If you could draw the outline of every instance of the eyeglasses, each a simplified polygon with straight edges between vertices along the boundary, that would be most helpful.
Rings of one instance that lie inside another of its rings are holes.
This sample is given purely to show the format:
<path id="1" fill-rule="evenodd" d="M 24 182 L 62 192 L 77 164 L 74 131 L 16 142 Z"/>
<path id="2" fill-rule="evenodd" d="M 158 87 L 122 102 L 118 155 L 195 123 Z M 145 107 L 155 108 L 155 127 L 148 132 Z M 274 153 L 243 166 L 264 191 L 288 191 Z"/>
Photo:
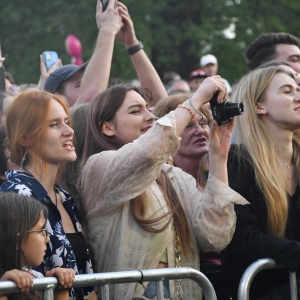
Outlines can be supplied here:
<path id="1" fill-rule="evenodd" d="M 43 238 L 44 236 L 45 241 L 46 241 L 49 235 L 47 230 L 45 227 L 44 229 L 38 230 L 27 231 L 27 233 L 32 233 L 36 232 L 37 233 L 42 234 Z"/>
<path id="2" fill-rule="evenodd" d="M 186 127 L 184 130 L 186 133 L 192 133 L 196 132 L 196 130 L 199 126 L 203 129 L 209 129 L 213 121 L 214 120 L 210 120 L 204 119 L 200 121 L 202 122 L 190 122 Z"/>

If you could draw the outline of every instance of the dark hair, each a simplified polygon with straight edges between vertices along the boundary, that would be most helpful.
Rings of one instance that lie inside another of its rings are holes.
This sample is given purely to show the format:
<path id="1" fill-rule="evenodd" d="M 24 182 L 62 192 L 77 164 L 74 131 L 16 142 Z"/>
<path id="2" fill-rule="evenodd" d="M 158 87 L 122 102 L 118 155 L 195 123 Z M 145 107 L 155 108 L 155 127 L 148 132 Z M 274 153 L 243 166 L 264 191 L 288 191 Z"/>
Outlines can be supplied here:
<path id="1" fill-rule="evenodd" d="M 59 185 L 64 189 L 68 191 L 73 197 L 75 201 L 75 203 L 78 198 L 78 192 L 76 188 L 76 184 L 78 180 L 79 172 L 79 166 L 83 153 L 84 144 L 86 136 L 87 120 L 87 116 L 89 105 L 89 103 L 85 103 L 83 104 L 74 106 L 70 109 L 70 113 L 72 118 L 72 122 L 74 133 L 74 140 L 73 144 L 74 144 L 77 157 L 76 161 L 70 162 L 66 162 L 66 163 L 62 172 L 59 179 Z"/>
<path id="2" fill-rule="evenodd" d="M 181 78 L 181 77 L 177 72 L 173 71 L 166 71 L 163 75 L 163 81 L 164 85 L 169 85 L 170 82 L 174 80 L 176 80 L 176 78 Z"/>
<path id="3" fill-rule="evenodd" d="M 254 70 L 259 66 L 264 63 L 276 59 L 276 47 L 278 44 L 282 44 L 295 45 L 300 48 L 300 40 L 296 37 L 288 33 L 281 32 L 279 33 L 267 33 L 261 35 L 250 44 L 246 50 L 245 54 L 247 66 L 249 70 Z"/>
<path id="4" fill-rule="evenodd" d="M 15 84 L 15 82 L 11 73 L 7 72 L 5 72 L 5 79 L 10 80 L 8 81 L 12 84 Z"/>
<path id="5" fill-rule="evenodd" d="M 29 230 L 36 225 L 43 215 L 46 221 L 48 217 L 48 212 L 47 208 L 35 199 L 26 196 L 11 192 L 7 193 L 0 191 L 0 251 L 2 259 L 0 261 L 0 277 L 6 272 L 10 270 L 22 268 L 21 261 L 23 256 L 22 247 L 22 242 L 27 239 Z M 36 299 L 35 293 L 19 293 L 14 295 L 14 299 Z"/>
<path id="6" fill-rule="evenodd" d="M 133 86 L 126 84 L 119 84 L 109 88 L 94 98 L 91 103 L 88 112 L 86 137 L 83 156 L 81 164 L 81 171 L 88 158 L 93 154 L 108 150 L 117 150 L 125 145 L 114 136 L 107 136 L 103 133 L 102 129 L 104 122 L 110 121 L 114 121 L 116 113 L 123 103 L 128 92 L 132 90 L 142 95 L 139 89 Z M 134 199 L 132 199 L 130 204 L 132 213 L 135 220 L 143 229 L 149 232 L 157 233 L 165 230 L 173 219 L 179 238 L 181 248 L 184 254 L 192 254 L 191 243 L 191 237 L 187 218 L 183 207 L 173 186 L 165 173 L 162 171 L 157 179 L 157 183 L 160 187 L 163 194 L 170 208 L 170 212 L 160 217 L 145 219 L 148 198 L 145 192 Z M 166 225 L 157 230 L 154 226 L 169 215 L 169 219 Z"/>
<path id="7" fill-rule="evenodd" d="M 5 176 L 5 172 L 7 171 L 7 162 L 8 158 L 6 154 L 6 152 L 7 148 L 5 144 L 6 136 L 7 136 L 5 128 L 2 126 L 0 126 L 0 176 Z M 0 184 L 2 184 L 5 180 L 4 181 L 1 177 L 0 179 Z"/>

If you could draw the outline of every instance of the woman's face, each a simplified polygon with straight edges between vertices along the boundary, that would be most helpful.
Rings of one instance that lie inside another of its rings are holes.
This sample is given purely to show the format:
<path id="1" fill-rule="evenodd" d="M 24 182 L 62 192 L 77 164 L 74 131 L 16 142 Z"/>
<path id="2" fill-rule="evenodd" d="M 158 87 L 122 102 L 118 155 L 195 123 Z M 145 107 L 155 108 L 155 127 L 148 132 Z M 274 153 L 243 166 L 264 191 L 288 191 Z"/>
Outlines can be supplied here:
<path id="1" fill-rule="evenodd" d="M 296 130 L 300 128 L 300 90 L 297 84 L 293 78 L 285 73 L 277 73 L 275 75 L 266 89 L 264 98 L 262 102 L 257 103 L 257 114 L 261 115 L 263 121 L 269 128 L 287 130 L 292 131 Z"/>
<path id="2" fill-rule="evenodd" d="M 110 122 L 106 122 L 107 126 L 104 125 L 103 130 L 106 135 L 112 136 L 116 136 L 116 138 L 124 144 L 132 142 L 143 134 L 147 132 L 153 125 L 155 118 L 153 114 L 148 110 L 148 106 L 146 102 L 141 95 L 136 92 L 132 90 L 127 92 L 125 99 L 122 105 L 116 113 L 114 120 Z"/>
<path id="3" fill-rule="evenodd" d="M 48 120 L 46 121 L 48 125 L 47 129 L 43 136 L 43 152 L 45 161 L 49 164 L 58 165 L 62 162 L 72 161 L 76 160 L 75 148 L 73 145 L 73 137 L 74 133 L 73 129 L 69 125 L 69 120 L 67 115 L 63 107 L 59 102 L 54 99 L 51 99 L 50 106 L 50 112 Z M 36 155 L 41 156 L 41 152 L 34 144 L 26 150 L 32 155 Z"/>
<path id="4" fill-rule="evenodd" d="M 21 246 L 23 254 L 22 263 L 25 266 L 30 266 L 34 267 L 39 266 L 42 262 L 45 255 L 46 249 L 46 244 L 48 243 L 49 239 L 47 236 L 45 229 L 46 229 L 46 221 L 43 214 L 37 224 L 28 231 L 27 235 L 23 241 Z"/>
<path id="5" fill-rule="evenodd" d="M 208 146 L 209 136 L 209 124 L 205 116 L 201 122 L 200 120 L 200 116 L 196 114 L 196 118 L 191 121 L 184 130 L 181 135 L 182 140 L 181 140 L 179 149 L 176 155 L 178 159 L 178 157 L 185 157 L 200 160 L 209 150 Z"/>

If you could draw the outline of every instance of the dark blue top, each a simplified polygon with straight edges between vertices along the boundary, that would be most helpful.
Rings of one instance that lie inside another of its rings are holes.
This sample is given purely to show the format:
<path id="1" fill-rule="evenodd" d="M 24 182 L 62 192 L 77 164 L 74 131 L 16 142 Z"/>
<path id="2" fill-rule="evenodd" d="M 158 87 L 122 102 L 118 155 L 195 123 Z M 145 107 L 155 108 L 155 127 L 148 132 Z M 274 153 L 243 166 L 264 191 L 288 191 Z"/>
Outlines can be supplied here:
<path id="1" fill-rule="evenodd" d="M 0 187 L 0 191 L 9 192 L 15 192 L 19 194 L 34 197 L 47 207 L 49 212 L 48 220 L 46 225 L 50 240 L 47 246 L 46 254 L 42 264 L 35 269 L 43 274 L 48 271 L 56 267 L 71 268 L 75 271 L 75 274 L 86 274 L 93 273 L 93 272 L 88 249 L 86 246 L 86 261 L 85 268 L 81 270 L 78 269 L 74 252 L 63 228 L 60 212 L 51 200 L 43 186 L 30 174 L 22 170 L 14 170 L 6 172 L 7 180 Z M 57 186 L 56 189 L 59 193 L 64 207 L 71 219 L 74 227 L 79 236 L 83 239 L 86 244 L 82 231 L 78 210 L 70 194 Z M 83 288 L 70 289 L 70 297 L 86 298 L 94 289 L 94 287 L 87 287 Z"/>

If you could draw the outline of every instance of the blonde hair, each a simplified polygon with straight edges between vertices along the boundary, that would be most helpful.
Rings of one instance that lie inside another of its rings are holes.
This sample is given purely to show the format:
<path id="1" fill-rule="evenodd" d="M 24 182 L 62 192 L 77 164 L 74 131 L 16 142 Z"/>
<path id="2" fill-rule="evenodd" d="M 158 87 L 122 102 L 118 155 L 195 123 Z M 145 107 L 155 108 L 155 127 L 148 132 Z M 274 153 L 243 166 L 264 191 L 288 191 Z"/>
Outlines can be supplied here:
<path id="1" fill-rule="evenodd" d="M 265 92 L 273 77 L 278 73 L 284 73 L 294 78 L 292 73 L 287 72 L 285 69 L 279 66 L 272 66 L 266 68 L 254 70 L 243 77 L 239 84 L 234 96 L 233 101 L 243 101 L 244 105 L 244 115 L 236 120 L 237 132 L 237 143 L 243 144 L 248 152 L 254 165 L 255 179 L 258 186 L 264 195 L 267 207 L 268 215 L 268 233 L 280 237 L 284 236 L 287 221 L 288 211 L 288 201 L 283 166 L 278 162 L 279 158 L 275 150 L 275 146 L 268 129 L 263 122 L 261 116 L 256 113 L 256 104 L 264 101 Z M 296 165 L 297 177 L 300 170 L 299 132 L 295 132 L 293 140 L 293 161 Z M 240 150 L 238 150 L 240 159 L 247 159 Z"/>

